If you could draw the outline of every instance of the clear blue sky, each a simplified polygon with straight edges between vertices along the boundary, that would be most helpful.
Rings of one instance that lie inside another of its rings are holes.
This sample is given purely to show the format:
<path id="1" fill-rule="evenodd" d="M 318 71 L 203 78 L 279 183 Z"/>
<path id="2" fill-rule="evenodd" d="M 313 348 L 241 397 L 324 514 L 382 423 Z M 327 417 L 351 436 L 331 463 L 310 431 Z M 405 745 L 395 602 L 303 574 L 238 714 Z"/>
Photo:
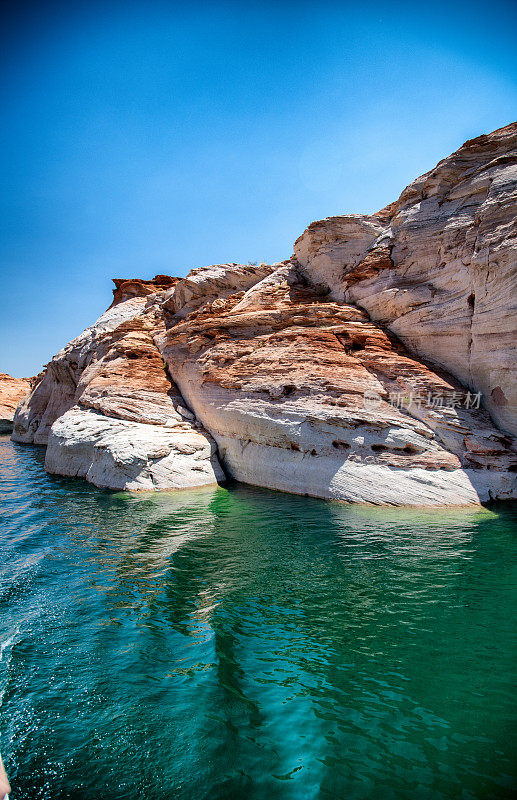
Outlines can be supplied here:
<path id="1" fill-rule="evenodd" d="M 517 117 L 516 2 L 373 2 L 223 3 L 107 2 L 72 3 L 18 4 L 3 10 L 0 87 L 2 113 L 0 247 L 2 302 L 0 341 L 0 370 L 19 376 L 36 374 L 58 349 L 90 323 L 111 303 L 111 277 L 151 277 L 157 273 L 183 275 L 194 266 L 230 261 L 278 261 L 290 256 L 294 240 L 312 220 L 339 213 L 375 211 L 397 197 L 406 184 L 470 138 L 511 122 Z"/>

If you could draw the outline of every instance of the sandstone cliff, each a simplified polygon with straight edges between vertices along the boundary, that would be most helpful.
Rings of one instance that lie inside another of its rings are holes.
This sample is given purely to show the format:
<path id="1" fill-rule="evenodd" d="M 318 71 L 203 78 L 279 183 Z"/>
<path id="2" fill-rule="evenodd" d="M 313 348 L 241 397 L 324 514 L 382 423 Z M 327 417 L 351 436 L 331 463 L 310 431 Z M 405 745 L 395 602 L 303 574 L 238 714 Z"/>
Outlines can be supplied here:
<path id="1" fill-rule="evenodd" d="M 460 149 L 407 187 L 396 202 L 374 216 L 353 215 L 330 218 L 311 224 L 295 244 L 295 255 L 313 281 L 319 281 L 330 289 L 332 297 L 359 305 L 375 320 L 387 326 L 415 353 L 450 371 L 466 386 L 482 392 L 486 408 L 503 429 L 517 434 L 517 384 L 515 376 L 517 241 L 516 217 L 517 201 L 517 123 L 467 142 Z"/>
<path id="2" fill-rule="evenodd" d="M 13 440 L 47 444 L 46 469 L 59 474 L 84 476 L 98 486 L 132 489 L 192 487 L 224 479 L 224 473 L 249 484 L 347 501 L 394 504 L 455 505 L 516 496 L 516 450 L 511 433 L 517 430 L 516 399 L 512 376 L 515 329 L 514 298 L 517 177 L 517 124 L 469 142 L 407 188 L 396 203 L 373 216 L 356 215 L 330 218 L 312 224 L 296 242 L 293 258 L 279 264 L 256 267 L 228 264 L 195 269 L 182 279 L 158 276 L 152 281 L 117 279 L 113 305 L 96 323 L 54 357 L 16 414 Z"/>
<path id="3" fill-rule="evenodd" d="M 48 471 L 64 475 L 84 477 L 96 485 L 114 489 L 148 489 L 193 487 L 213 483 L 225 478 L 216 457 L 214 441 L 186 408 L 174 382 L 170 378 L 152 338 L 162 323 L 159 304 L 163 299 L 163 282 L 158 278 L 149 292 L 150 281 L 116 281 L 115 304 L 90 327 L 58 353 L 47 366 L 31 395 L 17 409 L 12 440 L 47 445 L 45 466 Z"/>
<path id="4" fill-rule="evenodd" d="M 31 379 L 17 379 L 5 373 L 0 373 L 0 434 L 10 433 L 13 429 L 13 420 L 16 408 L 22 399 L 30 392 L 31 386 Z"/>

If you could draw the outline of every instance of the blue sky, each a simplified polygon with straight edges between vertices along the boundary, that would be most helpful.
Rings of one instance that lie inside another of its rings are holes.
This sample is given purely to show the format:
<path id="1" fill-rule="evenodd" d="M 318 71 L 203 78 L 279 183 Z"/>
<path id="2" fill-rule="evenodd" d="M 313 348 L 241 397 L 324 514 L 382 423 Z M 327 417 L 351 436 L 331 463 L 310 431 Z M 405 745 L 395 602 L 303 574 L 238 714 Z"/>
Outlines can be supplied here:
<path id="1" fill-rule="evenodd" d="M 157 273 L 184 275 L 193 267 L 222 262 L 277 261 L 290 256 L 294 240 L 312 220 L 339 213 L 375 211 L 397 197 L 405 185 L 469 139 L 517 119 L 517 4 L 505 2 L 362 3 L 169 3 L 148 1 L 128 3 L 102 2 L 3 6 L 0 80 L 1 122 L 0 267 L 3 298 L 0 337 L 0 370 L 18 376 L 36 374 L 57 350 L 89 324 L 111 303 L 111 277 L 151 277 Z"/>

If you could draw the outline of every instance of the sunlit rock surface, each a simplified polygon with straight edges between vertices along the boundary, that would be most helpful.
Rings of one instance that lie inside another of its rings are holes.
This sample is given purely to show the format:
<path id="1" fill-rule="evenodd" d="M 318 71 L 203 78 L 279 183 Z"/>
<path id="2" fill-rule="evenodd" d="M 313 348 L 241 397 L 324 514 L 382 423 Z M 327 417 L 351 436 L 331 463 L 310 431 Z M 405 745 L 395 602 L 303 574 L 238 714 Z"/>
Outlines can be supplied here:
<path id="1" fill-rule="evenodd" d="M 45 465 L 49 472 L 82 477 L 100 487 L 128 490 L 182 488 L 215 483 L 225 478 L 217 459 L 213 440 L 184 405 L 177 388 L 168 375 L 163 360 L 153 341 L 153 335 L 159 327 L 161 318 L 156 312 L 156 304 L 163 300 L 161 282 L 150 295 L 147 282 L 129 282 L 132 291 L 125 295 L 90 327 L 58 353 L 48 365 L 29 398 L 20 405 L 16 414 L 12 438 L 16 441 L 48 444 Z M 143 297 L 135 296 L 141 283 Z"/>
<path id="2" fill-rule="evenodd" d="M 514 293 L 515 267 L 515 148 L 517 124 L 469 142 L 407 188 L 397 202 L 375 215 L 335 217 L 313 223 L 296 242 L 293 258 L 274 265 L 221 264 L 192 270 L 185 278 L 116 279 L 112 308 L 52 360 L 15 416 L 14 440 L 48 444 L 45 468 L 54 473 L 84 477 L 101 487 L 135 489 L 182 488 L 223 480 L 225 474 L 250 484 L 343 501 L 401 505 L 462 505 L 516 497 L 515 402 L 512 378 L 515 338 Z"/>
<path id="3" fill-rule="evenodd" d="M 472 140 L 406 188 L 398 200 L 377 215 L 332 217 L 311 224 L 295 244 L 295 255 L 311 279 L 328 287 L 333 298 L 352 302 L 367 310 L 372 319 L 383 323 L 401 339 L 411 351 L 447 369 L 467 386 L 482 392 L 486 407 L 502 429 L 517 433 L 517 383 L 514 376 L 517 287 L 517 123 L 494 132 Z"/>
<path id="4" fill-rule="evenodd" d="M 17 379 L 5 373 L 0 373 L 0 434 L 10 433 L 13 429 L 13 420 L 16 408 L 22 399 L 30 392 L 31 386 L 31 379 Z"/>
<path id="5" fill-rule="evenodd" d="M 51 473 L 83 478 L 100 487 L 133 491 L 159 489 L 181 489 L 213 484 L 224 479 L 224 474 L 218 464 L 213 439 L 187 424 L 178 424 L 170 427 L 132 422 L 77 408 L 73 408 L 60 417 L 50 429 L 44 467 Z"/>
<path id="6" fill-rule="evenodd" d="M 356 502 L 423 505 L 464 504 L 511 496 L 515 482 L 511 468 L 515 461 L 511 438 L 496 430 L 484 410 L 446 405 L 467 394 L 455 379 L 438 374 L 407 352 L 400 343 L 372 322 L 364 311 L 348 304 L 333 302 L 309 285 L 293 264 L 284 264 L 218 315 L 211 308 L 180 321 L 172 319 L 156 340 L 186 402 L 217 442 L 222 463 L 232 476 L 244 482 L 287 491 Z M 408 407 L 396 408 L 389 401 L 391 396 L 412 399 Z M 427 407 L 428 398 L 443 398 L 443 407 Z M 374 405 L 365 403 L 364 393 L 374 393 Z"/>

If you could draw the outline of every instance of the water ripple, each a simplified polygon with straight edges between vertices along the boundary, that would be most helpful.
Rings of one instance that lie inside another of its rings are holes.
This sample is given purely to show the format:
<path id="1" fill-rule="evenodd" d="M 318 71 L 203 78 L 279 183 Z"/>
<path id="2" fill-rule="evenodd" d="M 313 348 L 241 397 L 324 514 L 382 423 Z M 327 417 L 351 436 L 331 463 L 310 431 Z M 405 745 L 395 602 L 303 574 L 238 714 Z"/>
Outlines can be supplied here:
<path id="1" fill-rule="evenodd" d="M 14 788 L 13 799 L 96 797 L 196 800 L 310 800 L 318 798 L 402 800 L 507 799 L 516 785 L 514 676 L 517 634 L 509 609 L 515 608 L 517 562 L 516 509 L 509 506 L 475 510 L 430 511 L 353 507 L 240 486 L 151 495 L 102 492 L 80 481 L 49 477 L 42 469 L 43 451 L 0 440 L 0 743 Z"/>

